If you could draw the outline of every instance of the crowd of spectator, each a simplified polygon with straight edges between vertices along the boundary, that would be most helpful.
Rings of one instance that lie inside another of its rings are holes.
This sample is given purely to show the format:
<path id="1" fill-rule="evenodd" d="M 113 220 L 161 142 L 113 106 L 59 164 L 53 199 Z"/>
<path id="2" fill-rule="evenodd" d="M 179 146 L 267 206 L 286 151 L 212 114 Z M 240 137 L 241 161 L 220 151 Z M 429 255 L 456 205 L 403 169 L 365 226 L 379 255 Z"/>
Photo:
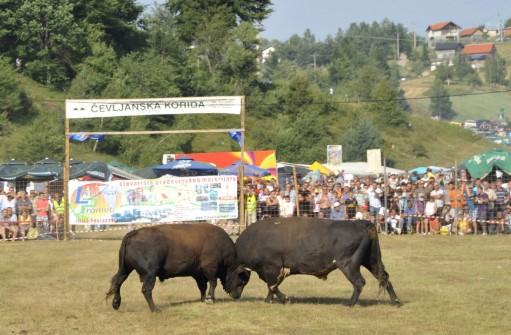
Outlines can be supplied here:
<path id="1" fill-rule="evenodd" d="M 64 200 L 60 193 L 54 193 L 49 195 L 47 191 L 43 192 L 32 191 L 28 194 L 24 191 L 15 192 L 14 188 L 11 187 L 7 192 L 0 190 L 0 236 L 4 241 L 9 240 L 16 240 L 35 239 L 39 237 L 58 237 L 58 230 L 63 228 L 64 204 Z"/>
<path id="2" fill-rule="evenodd" d="M 511 181 L 505 182 L 500 178 L 493 180 L 475 180 L 455 179 L 453 175 L 441 171 L 435 175 L 430 169 L 423 175 L 390 175 L 385 182 L 384 177 L 355 177 L 347 179 L 342 172 L 338 175 L 325 177 L 317 181 L 303 181 L 296 187 L 289 181 L 284 185 L 279 186 L 275 181 L 253 180 L 247 186 L 246 215 L 249 224 L 266 217 L 309 216 L 336 220 L 351 219 L 368 219 L 374 222 L 379 232 L 390 234 L 480 234 L 485 235 L 490 234 L 507 233 L 511 231 L 511 204 L 510 199 Z"/>

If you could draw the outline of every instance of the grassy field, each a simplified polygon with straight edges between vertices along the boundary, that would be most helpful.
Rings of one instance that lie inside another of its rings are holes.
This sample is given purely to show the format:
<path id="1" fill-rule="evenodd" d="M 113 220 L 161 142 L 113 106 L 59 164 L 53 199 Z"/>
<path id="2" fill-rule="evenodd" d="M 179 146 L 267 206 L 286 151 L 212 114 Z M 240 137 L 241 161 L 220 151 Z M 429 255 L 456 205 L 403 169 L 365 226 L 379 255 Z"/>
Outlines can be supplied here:
<path id="1" fill-rule="evenodd" d="M 333 272 L 325 282 L 309 276 L 295 276 L 287 279 L 280 288 L 291 297 L 292 303 L 287 305 L 263 303 L 266 292 L 265 286 L 256 276 L 252 277 L 240 301 L 233 301 L 220 289 L 216 290 L 218 301 L 214 306 L 198 302 L 199 294 L 194 281 L 188 278 L 170 280 L 156 285 L 154 292 L 155 303 L 162 309 L 160 313 L 151 314 L 140 291 L 141 286 L 136 275 L 132 274 L 122 289 L 123 302 L 119 311 L 115 311 L 103 300 L 111 277 L 117 270 L 118 233 L 103 233 L 101 240 L 10 242 L 0 244 L 2 259 L 0 266 L 0 334 L 274 334 L 510 334 L 511 320 L 508 316 L 510 291 L 511 262 L 508 236 L 471 237 L 419 236 L 381 236 L 384 261 L 398 295 L 405 304 L 399 309 L 388 304 L 388 297 L 378 294 L 377 282 L 367 271 L 363 271 L 367 284 L 361 296 L 360 305 L 350 309 L 346 305 L 351 293 L 351 286 L 340 272 Z"/>

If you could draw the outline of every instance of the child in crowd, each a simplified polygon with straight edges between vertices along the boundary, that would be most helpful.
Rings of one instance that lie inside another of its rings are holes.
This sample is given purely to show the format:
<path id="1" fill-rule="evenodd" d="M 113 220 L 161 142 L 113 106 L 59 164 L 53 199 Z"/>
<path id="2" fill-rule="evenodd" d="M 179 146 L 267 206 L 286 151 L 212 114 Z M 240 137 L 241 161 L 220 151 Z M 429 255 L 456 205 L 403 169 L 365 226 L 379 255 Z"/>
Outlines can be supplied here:
<path id="1" fill-rule="evenodd" d="M 31 228 L 32 224 L 32 217 L 29 209 L 25 208 L 21 210 L 21 213 L 18 219 L 19 225 L 19 231 L 23 240 L 25 240 L 29 229 Z"/>
<path id="2" fill-rule="evenodd" d="M 425 219 L 421 225 L 423 230 L 422 231 L 422 235 L 430 234 L 431 226 L 431 221 L 435 219 L 437 208 L 436 204 L 435 199 L 429 196 L 428 195 L 426 202 L 424 211 Z M 419 233 L 419 229 L 417 232 Z"/>

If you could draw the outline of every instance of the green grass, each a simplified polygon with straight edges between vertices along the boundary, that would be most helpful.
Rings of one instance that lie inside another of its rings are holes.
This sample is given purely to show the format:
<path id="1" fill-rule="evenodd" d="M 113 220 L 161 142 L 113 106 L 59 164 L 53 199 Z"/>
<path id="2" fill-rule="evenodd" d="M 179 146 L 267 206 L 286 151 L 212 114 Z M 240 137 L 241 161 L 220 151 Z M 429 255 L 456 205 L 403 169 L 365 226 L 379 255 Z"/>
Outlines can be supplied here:
<path id="1" fill-rule="evenodd" d="M 140 291 L 141 286 L 136 275 L 132 274 L 122 288 L 123 302 L 119 311 L 115 311 L 103 300 L 111 277 L 116 271 L 119 240 L 96 240 L 9 242 L 0 244 L 2 259 L 0 266 L 0 315 L 1 333 L 8 334 L 295 334 L 507 334 L 511 328 L 511 320 L 508 315 L 510 291 L 511 261 L 509 254 L 509 236 L 466 237 L 427 236 L 381 236 L 384 263 L 399 296 L 405 304 L 399 309 L 388 304 L 388 297 L 378 295 L 377 281 L 366 271 L 362 271 L 367 283 L 361 296 L 360 305 L 350 308 L 345 305 L 351 294 L 351 286 L 339 272 L 333 272 L 325 282 L 309 276 L 294 276 L 287 279 L 280 288 L 293 299 L 290 305 L 267 304 L 263 302 L 266 291 L 263 282 L 253 275 L 240 301 L 232 301 L 219 287 L 216 305 L 206 305 L 198 301 L 199 294 L 194 281 L 189 278 L 172 279 L 156 286 L 154 292 L 155 301 L 162 311 L 151 315 Z M 86 236 L 106 236 L 92 233 Z"/>

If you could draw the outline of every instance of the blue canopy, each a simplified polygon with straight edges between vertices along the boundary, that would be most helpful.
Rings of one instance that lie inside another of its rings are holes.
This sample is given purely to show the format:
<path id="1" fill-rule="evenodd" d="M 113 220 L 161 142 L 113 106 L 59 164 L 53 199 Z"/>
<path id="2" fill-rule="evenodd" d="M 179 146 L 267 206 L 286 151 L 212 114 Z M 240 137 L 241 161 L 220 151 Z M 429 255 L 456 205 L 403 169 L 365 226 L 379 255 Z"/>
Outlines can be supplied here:
<path id="1" fill-rule="evenodd" d="M 195 161 L 187 157 L 182 157 L 166 164 L 155 166 L 152 168 L 155 174 L 159 177 L 168 174 L 176 176 L 196 176 L 213 175 L 217 175 L 218 171 L 216 167 L 208 163 Z"/>
<path id="2" fill-rule="evenodd" d="M 259 177 L 266 176 L 270 175 L 270 172 L 265 169 L 259 167 L 255 165 L 247 164 L 249 163 L 245 163 L 243 164 L 244 170 L 244 176 L 251 177 Z M 241 163 L 242 162 L 238 161 L 225 168 L 220 171 L 220 174 L 225 175 L 238 175 L 240 169 Z"/>
<path id="3" fill-rule="evenodd" d="M 437 173 L 441 171 L 446 172 L 450 171 L 450 169 L 449 168 L 434 166 L 421 166 L 423 167 L 418 167 L 408 171 L 410 174 L 417 173 L 418 175 L 422 175 L 426 174 L 428 168 L 431 169 L 432 173 Z"/>

